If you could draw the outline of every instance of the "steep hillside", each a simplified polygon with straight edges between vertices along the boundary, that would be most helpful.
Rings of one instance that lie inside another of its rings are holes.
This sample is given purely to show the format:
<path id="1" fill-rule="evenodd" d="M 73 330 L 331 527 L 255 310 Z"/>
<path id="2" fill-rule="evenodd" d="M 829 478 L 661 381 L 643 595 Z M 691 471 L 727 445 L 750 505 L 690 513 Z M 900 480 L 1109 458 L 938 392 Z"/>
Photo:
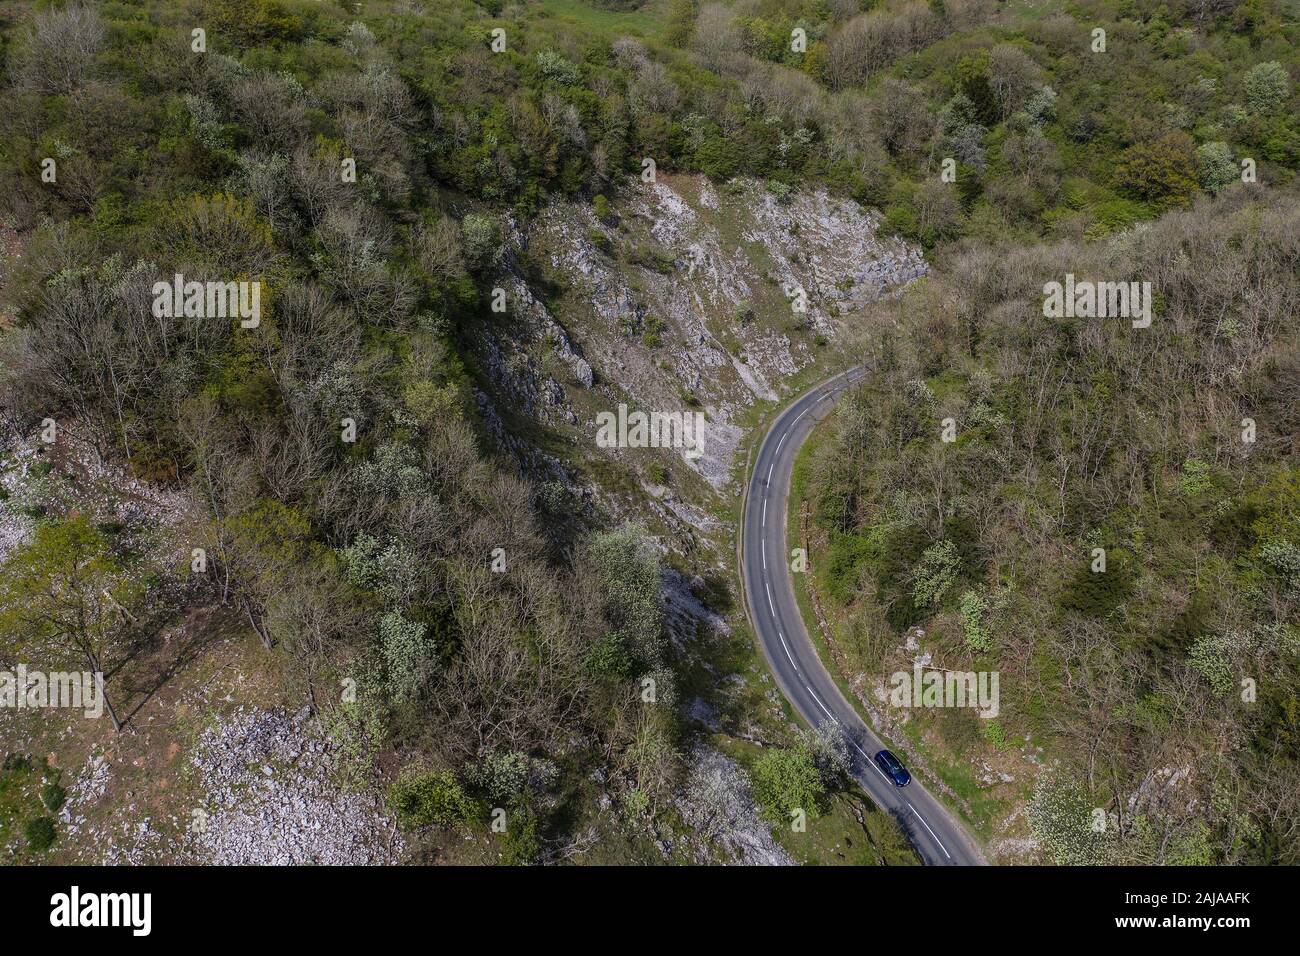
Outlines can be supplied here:
<path id="1" fill-rule="evenodd" d="M 664 87 L 648 52 L 611 36 L 576 54 L 582 31 L 548 19 L 527 55 L 478 47 L 494 20 L 474 4 L 375 4 L 355 19 L 334 4 L 212 1 L 196 37 L 190 11 L 169 4 L 6 7 L 0 25 L 10 102 L 3 117 L 4 327 L 0 334 L 0 667 L 104 672 L 104 721 L 65 711 L 28 712 L 4 725 L 0 845 L 23 862 L 444 861 L 818 861 L 894 862 L 910 856 L 893 823 L 846 793 L 833 741 L 800 740 L 744 632 L 729 581 L 737 447 L 766 404 L 843 359 L 861 308 L 925 270 L 916 250 L 876 235 L 879 216 L 814 184 L 705 179 L 664 170 L 652 184 L 635 176 Z M 817 766 L 813 828 L 796 832 L 758 811 L 747 768 L 783 743 Z M 621 407 L 703 419 L 701 444 L 646 449 L 597 441 L 599 418 Z M 306 823 L 332 786 L 350 794 L 314 849 Z M 231 762 L 241 748 L 259 756 L 260 774 Z M 207 291 L 177 306 L 171 283 Z M 509 13 L 512 25 L 545 12 L 532 4 Z M 453 107 L 433 78 L 460 86 Z"/>
<path id="2" fill-rule="evenodd" d="M 599 218 L 591 204 L 567 202 L 547 206 L 527 229 L 511 235 L 501 271 L 490 279 L 509 305 L 500 320 L 484 323 L 474 341 L 491 391 L 484 404 L 490 418 L 513 419 L 512 435 L 536 433 L 536 446 L 550 450 L 554 468 L 581 473 L 572 490 L 616 518 L 637 517 L 663 523 L 671 538 L 699 541 L 697 532 L 730 534 L 709 514 L 736 494 L 737 447 L 757 405 L 775 402 L 796 383 L 842 362 L 863 332 L 862 306 L 896 292 L 926 269 L 917 249 L 877 236 L 878 217 L 854 202 L 815 192 L 777 196 L 753 182 L 735 181 L 720 190 L 703 178 L 665 177 L 653 185 L 633 186 Z M 600 448 L 598 416 L 621 405 L 640 410 L 705 416 L 698 448 Z"/>
<path id="3" fill-rule="evenodd" d="M 990 838 L 990 850 L 1003 859 L 1087 863 L 1295 863 L 1300 825 L 1296 681 L 1300 676 L 1300 471 L 1296 470 L 1300 406 L 1300 205 L 1294 196 L 1239 188 L 1108 242 L 969 251 L 950 259 L 897 306 L 910 317 L 901 335 L 871 357 L 875 372 L 845 403 L 803 466 L 817 589 L 830 613 L 835 655 L 862 700 L 917 758 L 933 766 Z M 1143 319 L 1047 316 L 1046 287 L 1066 276 L 1143 276 L 1155 290 L 1149 327 Z M 995 714 L 894 700 L 895 675 L 914 669 L 998 673 L 1001 697 Z"/>

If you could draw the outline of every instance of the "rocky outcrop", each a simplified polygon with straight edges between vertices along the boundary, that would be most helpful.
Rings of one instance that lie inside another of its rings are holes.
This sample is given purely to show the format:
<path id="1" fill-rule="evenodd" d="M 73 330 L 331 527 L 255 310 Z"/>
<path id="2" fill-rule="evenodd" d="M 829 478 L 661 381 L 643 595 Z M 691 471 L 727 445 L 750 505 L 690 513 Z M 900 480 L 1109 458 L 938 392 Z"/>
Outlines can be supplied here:
<path id="1" fill-rule="evenodd" d="M 333 744 L 309 722 L 284 712 L 242 708 L 204 731 L 192 758 L 204 796 L 204 805 L 196 810 L 192 829 L 199 861 L 219 865 L 371 865 L 397 862 L 404 846 L 401 835 L 374 791 L 342 791 L 336 783 Z"/>
<path id="2" fill-rule="evenodd" d="M 779 400 L 791 379 L 843 339 L 863 305 L 895 293 L 927 269 L 918 249 L 878 236 L 879 216 L 853 201 L 817 191 L 778 194 L 753 181 L 738 180 L 719 188 L 702 177 L 662 177 L 653 185 L 631 181 L 604 221 L 584 202 L 557 202 L 547 207 L 522 231 L 512 226 L 496 286 L 506 291 L 510 319 L 488 330 L 481 350 L 496 392 L 492 399 L 563 431 L 579 456 L 601 455 L 648 460 L 639 450 L 597 448 L 597 415 L 622 403 L 648 411 L 703 412 L 707 426 L 700 455 L 672 448 L 676 458 L 720 493 L 731 486 L 744 411 L 756 402 Z M 549 295 L 545 299 L 525 276 L 545 274 Z"/>

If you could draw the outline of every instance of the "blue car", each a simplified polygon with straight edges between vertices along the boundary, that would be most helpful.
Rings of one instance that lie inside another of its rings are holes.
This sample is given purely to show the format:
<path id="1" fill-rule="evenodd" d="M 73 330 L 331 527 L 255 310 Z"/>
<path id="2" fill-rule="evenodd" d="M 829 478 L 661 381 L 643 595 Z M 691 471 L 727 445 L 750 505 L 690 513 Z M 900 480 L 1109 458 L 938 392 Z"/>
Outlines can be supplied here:
<path id="1" fill-rule="evenodd" d="M 910 781 L 910 774 L 898 759 L 888 750 L 881 750 L 875 756 L 875 762 L 888 777 L 899 787 L 905 787 Z"/>

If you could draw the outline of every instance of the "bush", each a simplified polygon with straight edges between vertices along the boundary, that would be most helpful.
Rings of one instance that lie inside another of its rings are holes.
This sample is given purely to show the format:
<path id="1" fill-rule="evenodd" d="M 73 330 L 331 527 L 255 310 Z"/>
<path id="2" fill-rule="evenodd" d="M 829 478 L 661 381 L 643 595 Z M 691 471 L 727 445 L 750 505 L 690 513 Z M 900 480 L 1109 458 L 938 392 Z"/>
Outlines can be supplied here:
<path id="1" fill-rule="evenodd" d="M 1136 198 L 1173 204 L 1186 203 L 1198 189 L 1198 174 L 1195 150 L 1190 136 L 1181 132 L 1173 132 L 1151 141 L 1134 144 L 1119 155 L 1116 164 L 1115 179 L 1117 187 Z"/>
<path id="2" fill-rule="evenodd" d="M 1217 141 L 1203 144 L 1197 149 L 1197 153 L 1200 181 L 1203 188 L 1212 193 L 1216 193 L 1239 178 L 1239 172 L 1230 149 L 1226 143 Z"/>
<path id="3" fill-rule="evenodd" d="M 590 646 L 585 659 L 586 665 L 592 675 L 598 678 L 616 681 L 623 681 L 633 676 L 634 668 L 631 656 L 622 639 L 616 634 L 605 635 Z"/>
<path id="4" fill-rule="evenodd" d="M 1092 572 L 1090 559 L 1077 569 L 1072 579 L 1063 592 L 1059 602 L 1062 607 L 1082 615 L 1101 618 L 1107 616 L 1126 600 L 1131 592 L 1134 581 L 1130 559 L 1127 553 L 1118 549 L 1108 551 L 1106 571 Z"/>
<path id="5" fill-rule="evenodd" d="M 1183 470 L 1178 481 L 1178 490 L 1181 495 L 1191 498 L 1196 497 L 1211 489 L 1214 483 L 1209 465 L 1203 459 L 1189 458 L 1184 463 Z"/>
<path id="6" fill-rule="evenodd" d="M 1093 810 L 1076 783 L 1051 774 L 1045 774 L 1040 777 L 1027 813 L 1030 824 L 1040 844 L 1051 859 L 1058 865 L 1093 865 L 1100 862 L 1103 850 L 1102 835 L 1092 829 Z"/>
<path id="7" fill-rule="evenodd" d="M 552 51 L 540 51 L 535 58 L 544 77 L 564 85 L 575 85 L 581 81 L 581 72 L 577 66 L 561 55 Z"/>
<path id="8" fill-rule="evenodd" d="M 3 763 L 0 766 L 0 771 L 7 772 L 25 772 L 30 770 L 32 766 L 31 760 L 28 755 L 20 753 L 10 753 L 5 756 Z"/>
<path id="9" fill-rule="evenodd" d="M 53 845 L 57 836 L 53 820 L 51 818 L 42 816 L 28 821 L 24 828 L 24 835 L 29 849 L 35 852 L 43 852 Z"/>
<path id="10" fill-rule="evenodd" d="M 1244 85 L 1247 101 L 1251 109 L 1260 113 L 1269 113 L 1279 108 L 1289 97 L 1289 76 L 1285 68 L 1275 60 L 1258 64 L 1247 73 L 1244 79 Z"/>
<path id="11" fill-rule="evenodd" d="M 605 233 L 598 229 L 592 228 L 587 231 L 587 238 L 589 243 L 607 257 L 613 253 L 613 243 Z"/>
<path id="12" fill-rule="evenodd" d="M 840 788 L 849 780 L 851 771 L 851 758 L 849 737 L 840 723 L 826 722 L 811 730 L 800 731 L 799 747 L 808 751 L 827 788 L 833 790 Z"/>
<path id="13" fill-rule="evenodd" d="M 55 813 L 62 807 L 66 799 L 66 790 L 56 782 L 51 781 L 43 787 L 40 796 L 41 801 L 48 812 Z"/>
<path id="14" fill-rule="evenodd" d="M 436 647 L 426 636 L 427 628 L 425 624 L 408 620 L 398 611 L 392 611 L 380 617 L 379 626 L 380 646 L 385 663 L 390 695 L 395 701 L 410 702 L 417 699 L 432 677 L 436 666 Z"/>
<path id="15" fill-rule="evenodd" d="M 810 750 L 804 745 L 793 749 L 772 749 L 765 752 L 753 769 L 754 795 L 764 817 L 775 825 L 789 824 L 793 811 L 801 810 L 812 820 L 821 814 L 821 806 L 827 792 L 825 781 Z"/>
<path id="16" fill-rule="evenodd" d="M 476 817 L 478 808 L 449 771 L 418 771 L 401 776 L 388 790 L 388 804 L 404 828 L 411 829 L 429 825 L 447 827 L 468 823 Z"/>
<path id="17" fill-rule="evenodd" d="M 508 805 L 524 792 L 528 782 L 529 762 L 526 754 L 514 751 L 497 751 L 486 755 L 470 769 L 467 775 L 470 783 L 495 806 Z"/>
<path id="18" fill-rule="evenodd" d="M 479 214 L 469 214 L 462 220 L 462 245 L 467 263 L 475 271 L 484 272 L 494 268 L 499 261 L 503 251 L 501 225 L 495 217 Z"/>
<path id="19" fill-rule="evenodd" d="M 960 600 L 960 614 L 966 643 L 971 652 L 980 653 L 989 651 L 992 646 L 992 641 L 982 617 L 988 609 L 988 603 L 973 590 L 965 591 Z"/>
<path id="20" fill-rule="evenodd" d="M 913 599 L 918 607 L 936 606 L 940 605 L 953 585 L 960 567 L 960 560 L 956 547 L 952 542 L 945 539 L 928 548 L 922 556 L 920 564 L 916 568 L 913 587 Z"/>
<path id="21" fill-rule="evenodd" d="M 532 865 L 538 861 L 541 851 L 541 843 L 537 818 L 531 811 L 521 810 L 508 817 L 504 836 L 502 861 L 503 865 L 518 866 Z"/>
<path id="22" fill-rule="evenodd" d="M 824 585 L 829 596 L 839 604 L 844 605 L 852 601 L 859 587 L 862 566 L 870 554 L 870 543 L 868 539 L 857 535 L 836 535 L 830 545 L 825 564 Z"/>
<path id="23" fill-rule="evenodd" d="M 642 673 L 662 663 L 665 645 L 660 563 L 658 554 L 643 528 L 630 525 L 594 536 L 587 547 L 587 558 L 591 563 L 600 586 L 602 616 L 608 629 L 608 664 L 622 667 L 622 654 L 626 654 L 633 673 Z"/>

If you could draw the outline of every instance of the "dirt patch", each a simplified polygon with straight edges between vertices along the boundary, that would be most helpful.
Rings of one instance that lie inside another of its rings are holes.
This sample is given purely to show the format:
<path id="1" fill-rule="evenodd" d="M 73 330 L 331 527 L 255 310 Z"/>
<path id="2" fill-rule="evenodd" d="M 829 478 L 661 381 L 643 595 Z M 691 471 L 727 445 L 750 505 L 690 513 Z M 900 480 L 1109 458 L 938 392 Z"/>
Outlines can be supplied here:
<path id="1" fill-rule="evenodd" d="M 109 683 L 111 694 L 116 683 L 126 726 L 117 734 L 107 718 L 91 719 L 67 710 L 15 711 L 0 723 L 0 753 L 32 755 L 67 791 L 67 800 L 57 814 L 57 841 L 37 862 L 65 864 L 167 864 L 193 861 L 191 830 L 194 808 L 202 805 L 202 793 L 187 757 L 205 728 L 244 702 L 272 706 L 282 699 L 281 680 L 274 656 L 264 651 L 254 635 L 241 627 L 230 608 L 197 608 L 165 633 L 155 649 L 133 661 L 128 670 Z"/>

